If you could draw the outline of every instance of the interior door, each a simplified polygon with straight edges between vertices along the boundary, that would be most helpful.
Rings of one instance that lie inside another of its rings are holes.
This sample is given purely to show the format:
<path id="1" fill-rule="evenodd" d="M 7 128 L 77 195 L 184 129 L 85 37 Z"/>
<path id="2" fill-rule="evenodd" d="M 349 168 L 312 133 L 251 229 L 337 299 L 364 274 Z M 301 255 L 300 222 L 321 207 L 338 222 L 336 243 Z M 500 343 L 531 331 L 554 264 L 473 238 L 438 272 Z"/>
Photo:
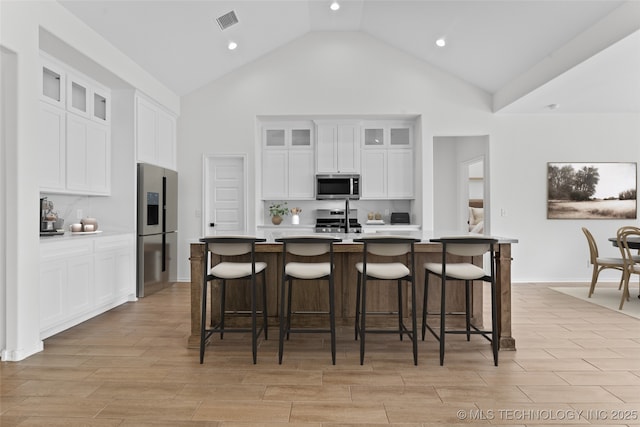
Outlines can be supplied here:
<path id="1" fill-rule="evenodd" d="M 224 234 L 243 234 L 247 232 L 246 169 L 245 171 L 246 157 L 241 155 L 231 155 L 229 156 L 206 156 L 204 160 L 204 188 L 203 228 L 205 236 Z"/>

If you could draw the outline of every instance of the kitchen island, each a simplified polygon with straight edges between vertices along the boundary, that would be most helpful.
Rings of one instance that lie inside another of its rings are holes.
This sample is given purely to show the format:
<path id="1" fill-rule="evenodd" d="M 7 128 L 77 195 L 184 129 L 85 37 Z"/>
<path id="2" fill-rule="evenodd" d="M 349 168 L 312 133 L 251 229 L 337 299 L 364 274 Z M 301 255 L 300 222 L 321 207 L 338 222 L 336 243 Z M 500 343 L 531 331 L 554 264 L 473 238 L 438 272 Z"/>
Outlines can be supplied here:
<path id="1" fill-rule="evenodd" d="M 335 285 L 336 289 L 335 304 L 338 324 L 354 326 L 355 318 L 357 273 L 354 265 L 362 259 L 362 245 L 352 241 L 365 235 L 355 233 L 337 233 L 333 236 L 343 239 L 334 245 L 336 276 Z M 516 239 L 493 236 L 499 241 L 496 250 L 496 277 L 498 297 L 498 325 L 500 350 L 515 350 L 515 341 L 511 332 L 511 244 L 518 243 Z M 274 242 L 276 238 L 296 234 L 289 230 L 285 231 L 261 230 L 256 236 L 267 238 L 266 242 L 256 244 L 257 260 L 266 262 L 267 300 L 270 323 L 277 324 L 282 255 L 282 244 Z M 200 339 L 202 284 L 205 262 L 206 246 L 200 242 L 191 244 L 190 251 L 191 277 L 191 335 L 188 340 L 188 348 L 198 348 Z M 422 231 L 393 233 L 417 238 L 421 241 L 415 245 L 416 259 L 417 310 L 419 316 L 422 311 L 424 272 L 423 263 L 428 262 L 441 262 L 441 244 L 429 242 L 431 238 L 453 234 Z M 303 304 L 306 310 L 326 310 L 326 286 L 314 287 L 312 283 L 307 293 L 296 295 L 293 303 Z M 388 311 L 396 306 L 397 296 L 393 286 L 383 286 L 370 292 L 371 304 L 370 309 Z M 249 294 L 242 287 L 227 290 L 227 307 L 240 311 L 250 306 Z M 472 322 L 477 325 L 483 325 L 483 298 L 482 287 L 479 283 L 473 287 L 472 300 Z M 464 307 L 464 292 L 462 286 L 455 286 L 448 293 L 448 310 L 459 311 Z M 439 286 L 432 286 L 429 295 L 429 312 L 438 310 L 440 293 Z M 410 292 L 404 292 L 404 313 L 410 313 Z M 220 285 L 216 283 L 210 287 L 212 291 L 211 298 L 215 300 Z M 218 304 L 211 304 L 213 317 L 219 316 Z M 482 257 L 476 257 L 473 262 L 481 266 Z M 399 257 L 399 261 L 406 262 L 406 257 Z M 379 236 L 391 233 L 375 233 Z"/>

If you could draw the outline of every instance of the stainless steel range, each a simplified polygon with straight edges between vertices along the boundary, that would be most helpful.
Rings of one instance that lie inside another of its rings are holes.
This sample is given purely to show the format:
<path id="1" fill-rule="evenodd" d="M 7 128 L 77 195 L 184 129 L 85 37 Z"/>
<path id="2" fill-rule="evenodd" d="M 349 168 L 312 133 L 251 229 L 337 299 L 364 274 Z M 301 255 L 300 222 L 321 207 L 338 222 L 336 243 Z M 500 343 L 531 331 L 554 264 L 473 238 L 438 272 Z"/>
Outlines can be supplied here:
<path id="1" fill-rule="evenodd" d="M 356 233 L 362 233 L 362 225 L 357 222 L 357 209 L 349 209 L 348 211 L 345 209 L 318 209 L 316 212 L 316 221 L 315 232 L 322 233 L 343 233 L 347 232 Z"/>

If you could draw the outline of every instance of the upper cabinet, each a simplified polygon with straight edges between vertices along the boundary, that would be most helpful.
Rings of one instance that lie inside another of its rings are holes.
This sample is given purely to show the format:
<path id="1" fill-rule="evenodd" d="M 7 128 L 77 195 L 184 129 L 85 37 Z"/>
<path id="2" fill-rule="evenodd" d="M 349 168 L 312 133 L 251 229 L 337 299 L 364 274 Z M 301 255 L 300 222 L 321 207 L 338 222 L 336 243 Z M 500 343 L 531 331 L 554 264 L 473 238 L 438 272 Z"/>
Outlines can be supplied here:
<path id="1" fill-rule="evenodd" d="M 339 123 L 317 122 L 317 128 L 316 173 L 360 173 L 360 125 L 353 123 Z"/>
<path id="2" fill-rule="evenodd" d="M 111 164 L 110 91 L 83 75 L 43 53 L 41 57 L 42 84 L 40 94 L 41 104 L 39 125 L 40 190 L 47 192 L 90 195 L 109 195 L 111 190 Z"/>
<path id="3" fill-rule="evenodd" d="M 414 173 L 413 126 L 412 122 L 396 121 L 363 122 L 362 131 L 362 174 L 361 178 L 362 194 L 362 199 L 412 199 L 414 195 Z"/>
<path id="4" fill-rule="evenodd" d="M 42 75 L 40 92 L 42 100 L 57 106 L 64 109 L 66 104 L 65 98 L 66 92 L 65 73 L 61 66 L 46 57 L 41 57 L 41 71 Z"/>
<path id="5" fill-rule="evenodd" d="M 301 122 L 273 123 L 267 123 L 262 126 L 262 199 L 266 200 L 281 199 L 313 199 L 315 196 L 313 127 L 311 122 L 299 121 Z"/>
<path id="6" fill-rule="evenodd" d="M 136 131 L 137 161 L 152 164 L 176 170 L 176 117 L 158 104 L 140 95 L 136 95 Z"/>
<path id="7" fill-rule="evenodd" d="M 413 123 L 405 121 L 377 121 L 373 122 L 365 122 L 362 127 L 363 141 L 363 148 L 367 149 L 374 148 L 403 148 L 407 149 L 413 147 Z"/>

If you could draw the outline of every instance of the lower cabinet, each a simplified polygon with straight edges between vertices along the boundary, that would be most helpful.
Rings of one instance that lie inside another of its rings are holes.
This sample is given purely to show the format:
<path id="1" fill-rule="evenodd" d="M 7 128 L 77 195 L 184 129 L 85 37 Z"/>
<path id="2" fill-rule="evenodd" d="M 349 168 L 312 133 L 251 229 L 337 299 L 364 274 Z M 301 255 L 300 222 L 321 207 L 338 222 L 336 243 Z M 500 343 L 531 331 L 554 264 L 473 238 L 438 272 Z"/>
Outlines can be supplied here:
<path id="1" fill-rule="evenodd" d="M 133 233 L 118 236 L 98 237 L 80 236 L 58 241 L 41 242 L 40 259 L 40 326 L 41 340 L 78 324 L 125 302 L 135 300 L 135 239 Z"/>

